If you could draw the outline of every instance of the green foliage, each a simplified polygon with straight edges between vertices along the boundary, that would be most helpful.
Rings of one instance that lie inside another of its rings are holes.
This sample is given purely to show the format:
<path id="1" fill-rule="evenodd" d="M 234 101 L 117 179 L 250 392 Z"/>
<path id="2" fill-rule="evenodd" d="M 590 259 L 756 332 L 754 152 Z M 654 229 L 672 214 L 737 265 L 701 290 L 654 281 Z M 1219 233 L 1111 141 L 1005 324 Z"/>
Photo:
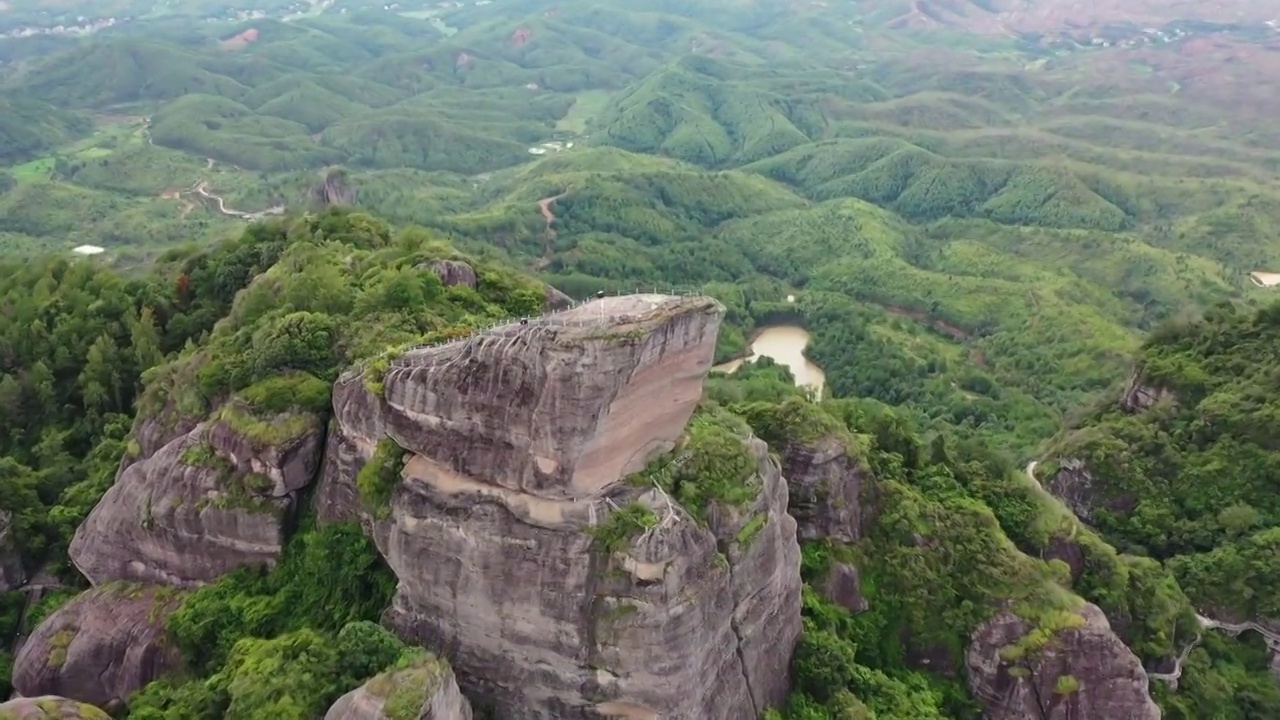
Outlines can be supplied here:
<path id="1" fill-rule="evenodd" d="M 604 553 L 608 554 L 625 549 L 636 536 L 657 525 L 658 517 L 650 508 L 638 502 L 633 502 L 625 505 L 611 513 L 606 521 L 595 528 L 593 532 L 597 544 Z"/>
<path id="2" fill-rule="evenodd" d="M 237 397 L 252 408 L 255 412 L 268 413 L 282 413 L 294 408 L 307 412 L 324 413 L 329 409 L 331 393 L 331 385 L 310 374 L 300 373 L 276 376 L 267 378 L 241 390 Z"/>
<path id="3" fill-rule="evenodd" d="M 208 669 L 220 666 L 237 642 L 246 637 L 265 637 L 303 628 L 334 634 L 349 622 L 376 620 L 389 601 L 395 582 L 371 543 L 356 526 L 332 525 L 319 530 L 301 533 L 291 540 L 278 568 L 267 574 L 247 569 L 238 571 L 194 592 L 169 619 L 168 628 L 191 666 Z"/>
<path id="4" fill-rule="evenodd" d="M 703 522 L 707 521 L 713 504 L 722 503 L 731 507 L 743 507 L 758 497 L 760 490 L 756 461 L 745 444 L 748 428 L 742 420 L 716 405 L 704 405 L 697 411 L 687 427 L 685 435 L 671 455 L 652 461 L 646 469 L 630 479 L 634 485 L 658 485 L 681 505 L 691 516 Z"/>
<path id="5" fill-rule="evenodd" d="M 1081 460 L 1097 479 L 1096 490 L 1086 499 L 1098 530 L 1121 546 L 1167 561 L 1197 607 L 1238 618 L 1268 617 L 1280 610 L 1280 599 L 1266 564 L 1274 553 L 1280 510 L 1271 480 L 1280 469 L 1280 455 L 1268 430 L 1280 410 L 1273 393 L 1277 368 L 1274 349 L 1280 340 L 1277 305 L 1254 313 L 1217 308 L 1202 321 L 1177 332 L 1153 337 L 1142 352 L 1140 384 L 1170 393 L 1170 400 L 1142 413 L 1128 413 L 1113 405 L 1086 419 L 1081 428 L 1055 449 L 1056 457 Z"/>
<path id="6" fill-rule="evenodd" d="M 384 437 L 378 444 L 373 455 L 357 475 L 356 482 L 360 496 L 366 507 L 378 517 L 385 517 L 390 511 L 390 502 L 394 492 L 401 482 L 406 451 L 389 437 Z"/>

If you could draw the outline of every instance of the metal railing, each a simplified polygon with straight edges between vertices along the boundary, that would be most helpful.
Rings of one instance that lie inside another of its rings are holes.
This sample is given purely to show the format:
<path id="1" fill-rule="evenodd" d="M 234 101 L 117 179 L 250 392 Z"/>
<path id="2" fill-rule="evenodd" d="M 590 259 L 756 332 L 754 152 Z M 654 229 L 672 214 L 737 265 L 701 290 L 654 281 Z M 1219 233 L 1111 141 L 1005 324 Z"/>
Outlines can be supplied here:
<path id="1" fill-rule="evenodd" d="M 408 346 L 397 350 L 397 356 L 388 363 L 392 367 L 413 367 L 412 361 L 403 357 L 408 354 L 462 342 L 473 341 L 478 337 L 502 327 L 587 327 L 598 323 L 599 319 L 587 318 L 568 320 L 559 316 L 587 305 L 602 298 L 619 297 L 642 294 L 658 294 L 681 297 L 697 297 L 705 294 L 701 288 L 666 288 L 653 285 L 649 288 L 639 287 L 630 291 L 608 291 L 580 300 L 574 300 L 568 306 L 552 312 L 534 316 L 514 317 L 499 319 L 473 329 L 467 335 Z M 363 360 L 351 365 L 354 370 L 362 371 L 370 360 Z M 629 315 L 613 315 L 619 322 L 624 323 L 637 318 Z"/>
<path id="2" fill-rule="evenodd" d="M 594 318 L 566 319 L 558 316 L 607 297 L 625 297 L 629 295 L 668 295 L 680 297 L 697 297 L 703 295 L 700 290 L 690 290 L 686 288 L 667 290 L 655 286 L 652 291 L 640 288 L 630 292 L 606 292 L 602 295 L 591 296 L 584 300 L 574 300 L 570 306 L 548 313 L 500 319 L 477 328 L 466 336 L 450 338 L 433 342 L 426 342 L 404 348 L 396 359 L 392 360 L 392 366 L 412 366 L 401 359 L 403 356 L 419 351 L 466 341 L 498 328 L 511 327 L 589 327 L 600 322 Z M 623 323 L 637 318 L 631 315 L 613 315 Z"/>

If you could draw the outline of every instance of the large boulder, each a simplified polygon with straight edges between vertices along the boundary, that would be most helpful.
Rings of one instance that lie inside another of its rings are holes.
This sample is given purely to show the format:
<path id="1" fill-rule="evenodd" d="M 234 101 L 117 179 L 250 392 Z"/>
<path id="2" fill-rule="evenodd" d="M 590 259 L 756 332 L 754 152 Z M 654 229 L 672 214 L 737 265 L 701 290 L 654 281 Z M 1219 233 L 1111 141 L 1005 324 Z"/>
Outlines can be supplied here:
<path id="1" fill-rule="evenodd" d="M 872 484 L 870 474 L 862 460 L 850 449 L 848 440 L 834 433 L 809 442 L 790 442 L 780 449 L 783 473 L 787 480 L 790 492 L 789 510 L 798 523 L 800 539 L 805 541 L 830 540 L 852 544 L 862 537 L 864 524 L 869 525 L 870 507 L 864 496 Z"/>
<path id="2" fill-rule="evenodd" d="M 110 720 L 110 716 L 100 709 L 88 704 L 53 696 L 43 696 L 39 697 L 16 698 L 0 704 L 0 719 L 7 720 Z"/>
<path id="3" fill-rule="evenodd" d="M 752 719 L 787 696 L 789 658 L 800 629 L 799 549 L 793 520 L 787 513 L 787 486 L 763 442 L 741 436 L 754 498 L 738 506 L 713 502 L 688 513 L 653 484 L 636 485 L 625 480 L 681 441 L 711 364 L 722 307 L 708 298 L 632 296 L 606 298 L 528 325 L 514 324 L 453 344 L 410 353 L 378 379 L 349 374 L 334 389 L 335 414 L 317 501 L 322 520 L 361 519 L 400 581 L 386 621 L 404 638 L 448 655 L 468 696 L 509 720 L 574 720 L 607 716 L 696 720 Z M 395 474 L 388 501 L 369 492 L 389 470 Z M 370 391 L 380 381 L 385 395 Z"/>
<path id="4" fill-rule="evenodd" d="M 441 260 L 431 263 L 429 267 L 445 286 L 464 286 L 474 288 L 478 285 L 477 275 L 473 267 L 466 262 L 454 260 Z"/>
<path id="5" fill-rule="evenodd" d="M 473 716 L 470 705 L 459 689 L 455 676 L 446 662 L 428 654 L 407 668 L 383 673 L 373 678 L 360 687 L 340 697 L 326 713 L 324 720 L 472 720 Z"/>
<path id="6" fill-rule="evenodd" d="M 8 592 L 22 586 L 26 580 L 26 575 L 21 560 L 21 556 L 11 527 L 12 515 L 6 511 L 0 511 L 0 592 Z"/>
<path id="7" fill-rule="evenodd" d="M 180 603 L 182 593 L 169 588 L 112 583 L 84 592 L 51 615 L 37 627 L 15 658 L 12 683 L 16 690 L 26 696 L 57 695 L 109 709 L 121 707 L 132 694 L 160 675 L 179 666 L 181 656 L 166 638 L 165 621 Z"/>
<path id="8" fill-rule="evenodd" d="M 77 530 L 68 551 L 75 566 L 95 585 L 117 580 L 165 584 L 188 587 L 211 581 L 243 565 L 273 565 L 280 554 L 306 467 L 318 465 L 323 429 L 318 422 L 300 425 L 312 439 L 287 438 L 288 446 L 306 448 L 311 456 L 301 457 L 294 451 L 264 449 L 259 439 L 236 440 L 228 437 L 222 421 L 200 423 L 189 432 L 174 439 L 148 457 L 125 468 L 107 493 Z"/>
<path id="9" fill-rule="evenodd" d="M 1010 612 L 1001 613 L 980 627 L 975 633 L 967 653 L 969 685 L 975 697 L 983 703 L 988 720 L 1074 720 L 1078 718 L 1113 718 L 1117 720 L 1160 720 L 1161 712 L 1148 693 L 1148 676 L 1137 658 L 1113 632 L 1103 612 L 1090 603 L 1079 608 L 1076 620 L 1049 637 L 1030 642 L 1028 623 Z"/>
<path id="10" fill-rule="evenodd" d="M 286 412 L 267 417 L 258 417 L 248 408 L 233 400 L 224 405 L 214 417 L 208 435 L 209 444 L 217 454 L 229 460 L 237 469 L 270 479 L 271 485 L 268 494 L 273 497 L 286 497 L 301 490 L 310 484 L 319 467 L 324 436 L 323 420 L 312 413 Z"/>

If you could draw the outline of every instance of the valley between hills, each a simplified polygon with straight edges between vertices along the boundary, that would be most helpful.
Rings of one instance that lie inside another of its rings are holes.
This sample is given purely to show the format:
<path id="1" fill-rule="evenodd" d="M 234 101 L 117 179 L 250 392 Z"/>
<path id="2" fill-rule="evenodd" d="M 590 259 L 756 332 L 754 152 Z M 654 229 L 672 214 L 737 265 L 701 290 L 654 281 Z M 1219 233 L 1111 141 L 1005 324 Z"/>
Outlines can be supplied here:
<path id="1" fill-rule="evenodd" d="M 1279 12 L 1257 0 L 1213 4 L 1052 0 L 698 0 L 694 2 L 259 0 L 242 6 L 208 0 L 0 1 L 0 696 L 0 718 L 260 719 L 997 720 L 1271 720 L 1280 710 L 1280 445 L 1280 296 Z"/>

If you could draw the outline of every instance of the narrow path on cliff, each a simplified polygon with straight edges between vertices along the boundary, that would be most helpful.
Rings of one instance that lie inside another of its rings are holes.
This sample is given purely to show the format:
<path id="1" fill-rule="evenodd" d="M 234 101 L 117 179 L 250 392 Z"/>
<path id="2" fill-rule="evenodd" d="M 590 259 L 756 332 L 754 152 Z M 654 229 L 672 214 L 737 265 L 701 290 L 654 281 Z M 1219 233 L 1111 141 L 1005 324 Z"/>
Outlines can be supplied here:
<path id="1" fill-rule="evenodd" d="M 1197 612 L 1196 618 L 1201 630 L 1221 630 L 1233 637 L 1247 631 L 1253 631 L 1261 634 L 1273 654 L 1280 654 L 1280 633 L 1263 626 L 1256 622 L 1230 623 L 1214 619 Z M 1173 670 L 1168 673 L 1148 673 L 1148 679 L 1166 682 L 1176 690 L 1185 661 L 1202 640 L 1202 633 L 1197 633 L 1195 637 L 1186 645 L 1175 661 Z M 1043 487 L 1034 473 L 1039 461 L 1030 461 L 1025 468 L 1025 474 L 1032 483 L 1044 493 L 1049 494 Z M 1071 538 L 1074 538 L 1078 525 L 1073 525 Z"/>
<path id="2" fill-rule="evenodd" d="M 553 227 L 556 217 L 551 207 L 555 201 L 566 196 L 568 192 L 567 190 L 556 195 L 547 197 L 538 201 L 538 205 L 545 222 L 544 241 L 544 249 L 542 257 L 534 263 L 534 271 L 541 270 L 550 264 L 554 249 L 554 242 L 557 233 Z"/>

